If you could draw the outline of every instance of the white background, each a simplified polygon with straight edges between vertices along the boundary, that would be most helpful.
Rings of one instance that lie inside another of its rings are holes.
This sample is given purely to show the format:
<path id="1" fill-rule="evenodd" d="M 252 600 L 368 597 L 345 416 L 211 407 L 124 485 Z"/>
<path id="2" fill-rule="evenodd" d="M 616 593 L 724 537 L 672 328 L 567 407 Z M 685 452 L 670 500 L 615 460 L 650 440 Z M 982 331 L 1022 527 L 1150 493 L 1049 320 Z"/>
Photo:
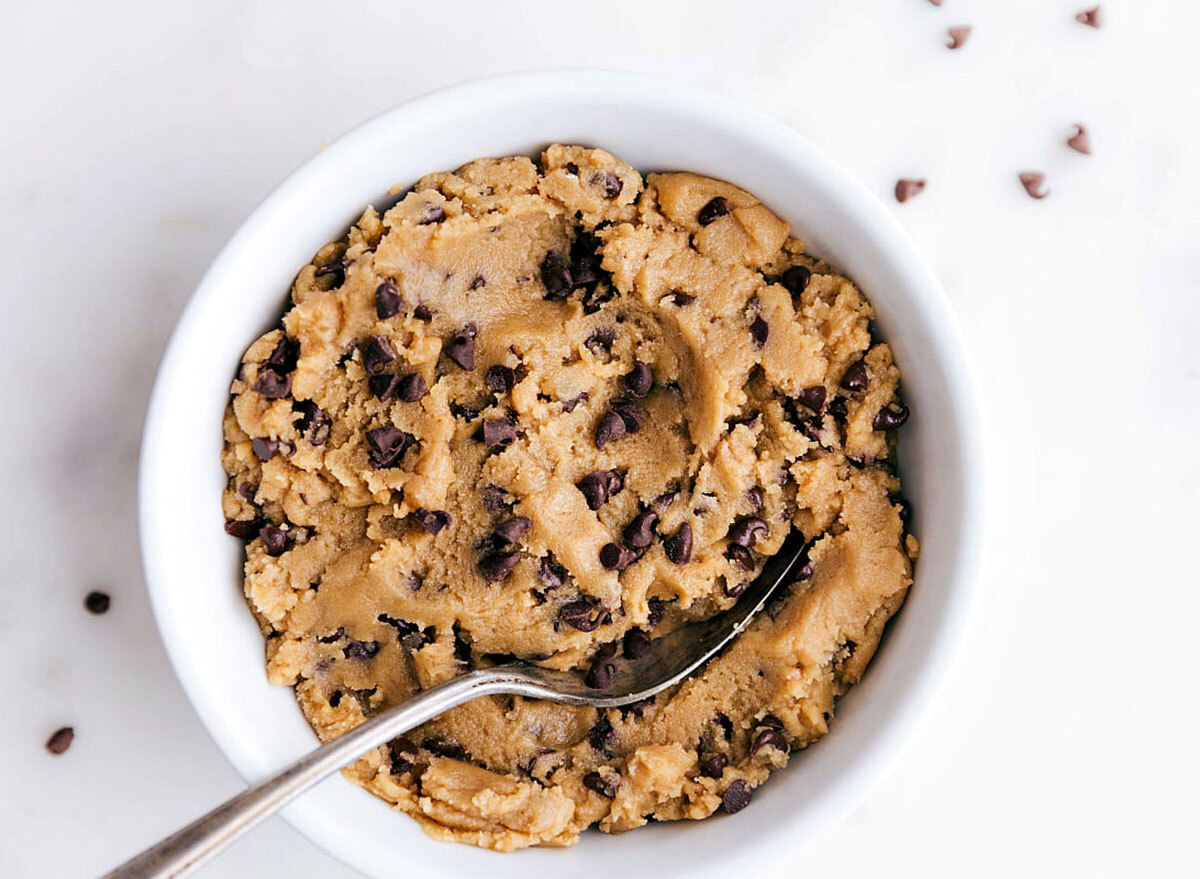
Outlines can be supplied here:
<path id="1" fill-rule="evenodd" d="M 693 80 L 779 115 L 856 173 L 896 211 L 940 274 L 975 356 L 987 399 L 995 466 L 994 524 L 986 593 L 963 661 L 919 742 L 844 827 L 778 868 L 779 875 L 1061 876 L 1200 876 L 1200 689 L 1194 621 L 1200 617 L 1200 49 L 1200 5 L 1186 0 L 1104 0 L 1104 28 L 1092 31 L 1072 19 L 1087 0 L 885 0 L 629 3 L 272 2 L 0 3 L 6 45 L 0 55 L 0 470 L 0 656 L 0 876 L 63 879 L 93 876 L 237 790 L 241 783 L 202 729 L 167 664 L 144 595 L 135 531 L 135 462 L 145 401 L 168 332 L 205 267 L 256 202 L 324 143 L 378 111 L 440 86 L 497 71 L 571 65 L 633 69 Z M 203 871 L 204 878 L 350 879 L 352 874 L 275 818 Z M 1025 168 L 1047 171 L 1051 195 L 1030 200 L 1014 178 Z M 889 196 L 897 176 L 928 177 L 927 191 L 903 206 Z M 1095 154 L 1081 157 L 1063 145 L 1075 120 L 1090 126 Z M 66 756 L 46 755 L 45 737 L 69 722 L 79 735 Z M 92 618 L 80 604 L 92 587 L 113 593 L 113 611 Z M 943 48 L 946 27 L 975 25 L 963 50 Z"/>

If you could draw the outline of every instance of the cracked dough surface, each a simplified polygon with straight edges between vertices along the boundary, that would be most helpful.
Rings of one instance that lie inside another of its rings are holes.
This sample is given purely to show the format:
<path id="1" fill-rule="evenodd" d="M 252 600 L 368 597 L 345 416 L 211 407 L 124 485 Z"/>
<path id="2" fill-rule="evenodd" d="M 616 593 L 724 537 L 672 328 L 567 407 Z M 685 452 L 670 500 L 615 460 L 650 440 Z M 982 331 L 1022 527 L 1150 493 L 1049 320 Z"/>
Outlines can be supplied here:
<path id="1" fill-rule="evenodd" d="M 423 178 L 382 213 L 369 207 L 343 240 L 324 246 L 296 278 L 282 324 L 251 344 L 242 361 L 224 423 L 227 531 L 246 540 L 245 593 L 266 637 L 268 679 L 291 688 L 320 738 L 333 738 L 382 708 L 471 667 L 520 659 L 599 674 L 650 638 L 726 608 L 793 529 L 807 540 L 809 563 L 789 593 L 722 654 L 684 684 L 632 709 L 599 711 L 506 697 L 476 699 L 358 761 L 344 774 L 416 819 L 432 837 L 498 849 L 571 844 L 592 824 L 607 832 L 739 809 L 771 772 L 829 729 L 837 698 L 859 679 L 910 585 L 917 544 L 906 532 L 891 451 L 905 411 L 896 398 L 899 374 L 886 343 L 872 338 L 872 308 L 848 278 L 806 253 L 785 224 L 754 196 L 728 183 L 685 173 L 642 175 L 603 150 L 553 145 L 540 158 L 483 159 Z"/>

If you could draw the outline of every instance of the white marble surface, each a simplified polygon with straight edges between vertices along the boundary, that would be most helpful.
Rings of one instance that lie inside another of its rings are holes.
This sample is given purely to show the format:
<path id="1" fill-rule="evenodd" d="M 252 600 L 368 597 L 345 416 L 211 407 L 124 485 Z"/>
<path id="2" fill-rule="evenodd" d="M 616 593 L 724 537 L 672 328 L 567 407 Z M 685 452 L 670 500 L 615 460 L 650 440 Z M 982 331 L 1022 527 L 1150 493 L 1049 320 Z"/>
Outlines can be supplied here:
<path id="1" fill-rule="evenodd" d="M 988 400 L 996 465 L 994 547 L 987 592 L 966 656 L 922 738 L 845 827 L 778 868 L 779 875 L 1200 875 L 1193 838 L 1200 813 L 1200 714 L 1192 622 L 1200 613 L 1195 533 L 1200 523 L 1200 119 L 1195 92 L 1200 7 L 1185 0 L 1104 0 L 1105 27 L 1093 32 L 1072 20 L 1086 0 L 947 0 L 939 10 L 923 0 L 552 4 L 149 0 L 135 3 L 1 3 L 7 41 L 0 59 L 0 353 L 3 390 L 0 628 L 7 682 L 0 732 L 0 876 L 89 878 L 237 789 L 241 783 L 205 734 L 168 667 L 145 598 L 135 536 L 134 467 L 143 408 L 167 333 L 206 265 L 254 204 L 323 143 L 379 110 L 444 84 L 495 71 L 562 65 L 614 66 L 690 78 L 783 116 L 887 198 L 896 176 L 927 176 L 928 190 L 896 210 L 941 275 L 975 353 Z M 352 875 L 276 818 L 200 874 L 208 879 L 259 876 L 347 879 Z M 1050 198 L 1029 200 L 1014 179 L 1027 166 L 1049 172 Z M 73 749 L 56 759 L 41 749 L 47 734 L 68 722 L 79 732 Z M 1090 125 L 1096 153 L 1082 157 L 1062 145 L 1076 119 Z M 83 613 L 82 596 L 93 587 L 113 593 L 113 611 L 101 618 Z M 941 47 L 945 27 L 976 26 L 961 52 Z"/>

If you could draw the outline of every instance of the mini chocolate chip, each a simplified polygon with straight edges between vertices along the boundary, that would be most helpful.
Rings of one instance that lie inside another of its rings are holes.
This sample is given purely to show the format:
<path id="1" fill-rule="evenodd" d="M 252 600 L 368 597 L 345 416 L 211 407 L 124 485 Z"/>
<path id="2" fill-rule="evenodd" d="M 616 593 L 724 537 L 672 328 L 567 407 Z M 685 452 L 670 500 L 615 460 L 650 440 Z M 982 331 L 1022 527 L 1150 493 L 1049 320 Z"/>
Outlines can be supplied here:
<path id="1" fill-rule="evenodd" d="M 601 713 L 599 719 L 589 732 L 588 741 L 595 750 L 603 752 L 614 744 L 614 728 L 606 713 Z"/>
<path id="2" fill-rule="evenodd" d="M 395 316 L 401 312 L 404 301 L 399 288 L 394 281 L 389 279 L 384 281 L 376 288 L 375 299 L 377 318 L 381 320 L 387 319 Z"/>
<path id="3" fill-rule="evenodd" d="M 469 291 L 479 289 L 486 285 L 486 279 L 481 275 L 476 275 L 472 280 L 468 286 Z"/>
<path id="4" fill-rule="evenodd" d="M 612 779 L 606 777 L 597 772 L 590 772 L 585 775 L 582 780 L 583 785 L 589 789 L 594 791 L 606 798 L 611 799 L 615 797 L 618 790 L 618 783 Z"/>
<path id="5" fill-rule="evenodd" d="M 754 486 L 746 491 L 746 496 L 753 510 L 760 511 L 764 508 L 764 497 L 762 488 L 758 486 Z"/>
<path id="6" fill-rule="evenodd" d="M 73 727 L 68 726 L 56 730 L 50 737 L 46 743 L 45 747 L 48 752 L 56 756 L 65 753 L 70 747 L 73 741 L 75 734 Z"/>
<path id="7" fill-rule="evenodd" d="M 623 422 L 627 433 L 637 433 L 641 428 L 644 414 L 639 404 L 634 400 L 623 398 L 614 398 L 610 403 L 610 409 L 618 414 Z"/>
<path id="8" fill-rule="evenodd" d="M 741 581 L 733 584 L 726 582 L 723 585 L 722 590 L 727 597 L 736 598 L 741 595 L 749 584 L 747 581 Z"/>
<path id="9" fill-rule="evenodd" d="M 340 704 L 344 693 L 340 690 L 334 690 L 329 696 L 328 703 L 331 707 L 336 709 Z"/>
<path id="10" fill-rule="evenodd" d="M 86 608 L 90 613 L 98 615 L 106 613 L 110 609 L 111 600 L 110 596 L 106 593 L 99 591 L 92 591 L 87 594 L 84 603 Z"/>
<path id="11" fill-rule="evenodd" d="M 761 349 L 765 344 L 769 335 L 769 326 L 761 315 L 757 315 L 750 325 L 749 330 L 756 347 Z"/>
<path id="12" fill-rule="evenodd" d="M 1100 7 L 1098 6 L 1080 12 L 1075 15 L 1075 20 L 1080 23 L 1093 28 L 1097 28 L 1101 27 Z"/>
<path id="13" fill-rule="evenodd" d="M 767 748 L 774 748 L 787 755 L 790 749 L 786 739 L 782 732 L 772 728 L 764 728 L 759 731 L 755 737 L 749 754 L 753 756 Z"/>
<path id="14" fill-rule="evenodd" d="M 393 426 L 389 425 L 369 430 L 365 434 L 368 447 L 368 456 L 374 469 L 383 469 L 395 466 L 399 461 L 413 439 L 411 435 Z"/>
<path id="15" fill-rule="evenodd" d="M 895 185 L 894 192 L 895 198 L 899 203 L 903 203 L 921 193 L 926 185 L 925 179 L 910 179 L 904 178 L 898 180 Z"/>
<path id="16" fill-rule="evenodd" d="M 1083 125 L 1079 123 L 1075 123 L 1075 134 L 1068 138 L 1066 142 L 1070 148 L 1082 154 L 1091 155 L 1091 148 L 1088 133 Z"/>
<path id="17" fill-rule="evenodd" d="M 719 752 L 711 752 L 702 756 L 699 761 L 700 773 L 702 776 L 710 778 L 720 778 L 728 762 L 727 756 Z"/>
<path id="18" fill-rule="evenodd" d="M 673 304 L 679 307 L 685 307 L 695 302 L 696 296 L 679 291 L 674 291 L 670 294 L 670 298 Z"/>
<path id="19" fill-rule="evenodd" d="M 390 341 L 385 336 L 375 336 L 362 348 L 362 359 L 363 365 L 368 374 L 379 374 L 391 362 L 396 359 L 397 354 Z"/>
<path id="20" fill-rule="evenodd" d="M 615 331 L 610 327 L 598 327 L 584 342 L 584 346 L 590 350 L 594 355 L 609 354 L 615 341 Z"/>
<path id="21" fill-rule="evenodd" d="M 315 268 L 314 276 L 318 278 L 328 276 L 334 277 L 334 287 L 340 287 L 344 282 L 345 278 L 346 264 L 339 260 Z"/>
<path id="22" fill-rule="evenodd" d="M 569 174 L 578 176 L 579 170 L 577 163 L 569 162 L 565 164 L 565 168 Z"/>
<path id="23" fill-rule="evenodd" d="M 397 386 L 400 378 L 392 374 L 383 373 L 378 375 L 373 375 L 368 378 L 368 386 L 371 393 L 382 402 L 386 402 L 396 395 Z"/>
<path id="24" fill-rule="evenodd" d="M 592 510 L 597 510 L 609 499 L 608 482 L 608 471 L 594 471 L 584 476 L 576 486 L 584 496 L 588 507 Z"/>
<path id="25" fill-rule="evenodd" d="M 965 43 L 972 30 L 971 26 L 955 26 L 948 29 L 949 40 L 946 44 L 947 48 L 954 50 L 961 48 Z"/>
<path id="26" fill-rule="evenodd" d="M 424 321 L 428 321 L 432 319 L 432 310 L 426 303 L 419 303 L 414 309 L 413 316 L 418 319 Z"/>
<path id="27" fill-rule="evenodd" d="M 552 555 L 549 554 L 539 559 L 538 568 L 538 575 L 540 581 L 547 591 L 552 591 L 563 586 L 567 575 L 565 568 L 555 562 Z"/>
<path id="28" fill-rule="evenodd" d="M 313 401 L 309 400 L 293 402 L 293 410 L 300 412 L 300 417 L 293 423 L 305 436 L 313 446 L 323 446 L 328 439 L 331 429 L 331 417 Z"/>
<path id="29" fill-rule="evenodd" d="M 485 374 L 485 384 L 487 388 L 497 394 L 505 393 L 511 391 L 514 387 L 516 378 L 514 368 L 504 365 L 496 364 L 488 368 Z"/>
<path id="30" fill-rule="evenodd" d="M 606 171 L 601 175 L 597 175 L 593 178 L 593 182 L 598 183 L 602 183 L 606 197 L 610 199 L 615 198 L 620 194 L 623 188 L 623 183 L 617 175 L 610 171 Z"/>
<path id="31" fill-rule="evenodd" d="M 862 392 L 867 389 L 869 381 L 867 368 L 864 360 L 860 359 L 848 367 L 841 379 L 840 386 L 844 389 L 851 392 Z"/>
<path id="32" fill-rule="evenodd" d="M 1045 198 L 1049 194 L 1049 190 L 1043 188 L 1046 176 L 1043 172 L 1021 172 L 1018 176 L 1019 181 L 1024 188 L 1028 195 L 1035 199 L 1040 200 Z"/>
<path id="33" fill-rule="evenodd" d="M 495 418 L 493 419 L 485 419 L 482 426 L 482 436 L 485 447 L 490 451 L 502 449 L 513 443 L 517 437 L 516 427 L 507 418 Z"/>
<path id="34" fill-rule="evenodd" d="M 645 397 L 653 387 L 653 375 L 649 366 L 641 361 L 635 361 L 632 369 L 624 378 L 625 386 L 632 395 L 639 398 Z"/>
<path id="35" fill-rule="evenodd" d="M 546 299 L 563 299 L 568 296 L 573 286 L 572 274 L 561 255 L 554 251 L 549 251 L 544 258 L 540 268 L 541 279 L 546 290 Z"/>
<path id="36" fill-rule="evenodd" d="M 697 222 L 702 226 L 706 226 L 710 224 L 720 217 L 728 214 L 730 210 L 727 202 L 723 197 L 717 196 L 704 205 L 699 211 L 697 215 Z"/>
<path id="37" fill-rule="evenodd" d="M 419 221 L 418 225 L 425 225 L 442 222 L 446 217 L 445 208 L 439 204 L 427 204 L 425 211 L 425 216 Z"/>
<path id="38" fill-rule="evenodd" d="M 340 626 L 328 635 L 316 637 L 318 642 L 324 644 L 331 644 L 341 639 L 345 634 L 345 628 Z"/>
<path id="39" fill-rule="evenodd" d="M 736 543 L 730 543 L 727 547 L 725 553 L 726 558 L 745 571 L 750 571 L 754 569 L 755 565 L 752 553 L 746 547 Z"/>
<path id="40" fill-rule="evenodd" d="M 259 530 L 259 535 L 269 556 L 276 557 L 282 555 L 287 545 L 287 533 L 277 526 L 269 524 L 262 526 Z"/>
<path id="41" fill-rule="evenodd" d="M 644 510 L 635 516 L 624 530 L 623 537 L 625 544 L 630 548 L 643 549 L 650 546 L 655 535 L 654 530 L 659 518 L 657 513 L 652 510 Z"/>
<path id="42" fill-rule="evenodd" d="M 622 653 L 625 658 L 633 660 L 643 656 L 652 648 L 651 639 L 648 633 L 641 629 L 634 628 L 626 632 L 622 644 Z"/>
<path id="43" fill-rule="evenodd" d="M 446 342 L 443 351 L 449 359 L 465 371 L 473 371 L 476 365 L 475 350 L 475 333 L 465 328 L 450 337 Z"/>
<path id="44" fill-rule="evenodd" d="M 519 554 L 492 553 L 481 558 L 478 564 L 480 572 L 488 582 L 499 582 L 505 580 L 513 570 L 520 558 Z"/>
<path id="45" fill-rule="evenodd" d="M 617 646 L 615 642 L 611 642 L 598 647 L 593 657 L 593 661 L 585 675 L 585 682 L 588 687 L 595 689 L 606 689 L 611 686 L 617 672 L 616 655 Z"/>
<path id="46" fill-rule="evenodd" d="M 532 525 L 531 521 L 528 517 L 520 516 L 515 516 L 500 524 L 495 530 L 495 535 L 506 543 L 516 545 Z"/>
<path id="47" fill-rule="evenodd" d="M 693 540 L 692 528 L 689 523 L 683 522 L 679 527 L 675 534 L 664 541 L 664 550 L 669 560 L 675 564 L 680 565 L 687 564 L 691 559 Z"/>
<path id="48" fill-rule="evenodd" d="M 393 774 L 399 774 L 412 769 L 418 756 L 418 748 L 411 740 L 404 736 L 400 736 L 388 742 L 388 749 Z"/>
<path id="49" fill-rule="evenodd" d="M 799 295 L 804 292 L 811 280 L 811 270 L 801 265 L 791 266 L 784 271 L 780 279 L 784 287 L 793 295 Z"/>
<path id="50" fill-rule="evenodd" d="M 607 444 L 625 435 L 626 431 L 626 421 L 616 411 L 608 410 L 602 417 L 596 430 L 595 437 L 595 443 L 598 450 L 602 450 Z"/>
<path id="51" fill-rule="evenodd" d="M 763 519 L 755 517 L 746 517 L 735 522 L 729 531 L 729 539 L 742 546 L 749 547 L 753 546 L 760 537 L 769 533 L 769 526 Z"/>
<path id="52" fill-rule="evenodd" d="M 281 376 L 270 369 L 260 369 L 251 389 L 268 399 L 275 400 L 287 397 L 291 393 L 292 376 L 288 375 Z"/>
<path id="53" fill-rule="evenodd" d="M 436 736 L 426 738 L 422 743 L 422 747 L 436 755 L 453 759 L 464 759 L 467 753 L 463 745 L 452 739 Z"/>
<path id="54" fill-rule="evenodd" d="M 562 401 L 562 407 L 563 411 L 568 413 L 573 412 L 576 407 L 589 399 L 587 392 L 582 392 L 571 399 Z"/>
<path id="55" fill-rule="evenodd" d="M 666 608 L 666 600 L 655 598 L 648 599 L 648 612 L 647 625 L 654 629 L 662 620 L 665 614 Z"/>
<path id="56" fill-rule="evenodd" d="M 820 415 L 823 411 L 827 395 L 826 388 L 822 385 L 814 385 L 800 391 L 795 397 L 796 402 L 806 407 L 816 414 Z"/>
<path id="57" fill-rule="evenodd" d="M 584 598 L 580 598 L 566 604 L 559 609 L 557 617 L 558 621 L 583 632 L 591 632 L 596 630 L 603 622 L 606 616 L 605 610 Z"/>
<path id="58" fill-rule="evenodd" d="M 227 520 L 224 527 L 226 533 L 238 539 L 245 540 L 250 540 L 257 535 L 260 525 L 259 520 L 254 519 L 250 520 Z"/>
<path id="59" fill-rule="evenodd" d="M 738 779 L 731 783 L 722 796 L 722 805 L 725 812 L 729 814 L 733 814 L 745 808 L 752 800 L 752 790 L 744 780 Z"/>
<path id="60" fill-rule="evenodd" d="M 909 410 L 907 406 L 898 404 L 890 404 L 879 410 L 873 420 L 873 428 L 878 431 L 884 431 L 897 429 L 907 422 L 909 415 Z"/>
<path id="61" fill-rule="evenodd" d="M 396 387 L 396 393 L 399 399 L 405 402 L 416 402 L 423 398 L 427 392 L 427 385 L 423 376 L 419 373 L 412 373 L 399 378 Z"/>
<path id="62" fill-rule="evenodd" d="M 451 515 L 443 511 L 431 511 L 424 508 L 418 508 L 411 514 L 415 522 L 431 534 L 437 534 L 452 522 Z"/>
<path id="63" fill-rule="evenodd" d="M 609 543 L 600 548 L 599 559 L 604 568 L 611 570 L 622 571 L 640 558 L 641 554 L 615 543 Z"/>
<path id="64" fill-rule="evenodd" d="M 348 643 L 343 649 L 343 653 L 346 658 L 365 660 L 372 658 L 379 652 L 380 646 L 379 642 L 374 640 L 366 641 L 359 641 L 355 640 Z"/>

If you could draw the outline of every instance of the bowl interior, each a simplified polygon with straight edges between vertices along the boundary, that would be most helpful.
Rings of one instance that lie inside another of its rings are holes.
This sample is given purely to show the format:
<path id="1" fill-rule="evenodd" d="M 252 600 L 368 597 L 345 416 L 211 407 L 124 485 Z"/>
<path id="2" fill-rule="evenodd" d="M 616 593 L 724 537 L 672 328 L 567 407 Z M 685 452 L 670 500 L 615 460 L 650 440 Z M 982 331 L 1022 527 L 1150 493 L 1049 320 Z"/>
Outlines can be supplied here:
<path id="1" fill-rule="evenodd" d="M 975 585 L 982 525 L 981 433 L 970 371 L 938 283 L 883 205 L 787 126 L 706 92 L 622 73 L 556 72 L 503 77 L 457 87 L 392 110 L 342 138 L 295 173 L 259 207 L 213 264 L 181 320 L 160 368 L 144 436 L 140 491 L 143 555 L 156 616 L 177 672 L 212 736 L 245 778 L 260 778 L 313 747 L 313 737 L 288 690 L 265 682 L 262 641 L 240 592 L 240 546 L 220 528 L 221 422 L 232 372 L 246 345 L 277 318 L 296 270 L 323 244 L 341 235 L 367 203 L 381 203 L 388 187 L 480 156 L 535 153 L 552 141 L 602 146 L 642 170 L 688 170 L 725 178 L 757 194 L 806 240 L 811 251 L 829 259 L 859 284 L 877 308 L 879 330 L 892 346 L 903 372 L 902 391 L 914 414 L 902 438 L 902 473 L 923 547 L 915 586 L 864 681 L 839 706 L 832 732 L 755 793 L 754 805 L 737 816 L 652 826 L 616 838 L 590 833 L 572 850 L 529 850 L 506 856 L 429 841 L 415 823 L 335 776 L 286 810 L 289 820 L 336 856 L 370 875 L 522 875 L 543 867 L 576 876 L 648 875 L 670 869 L 698 876 L 726 872 L 731 857 L 743 868 L 792 850 L 847 814 L 895 756 L 929 706 L 963 628 Z"/>

